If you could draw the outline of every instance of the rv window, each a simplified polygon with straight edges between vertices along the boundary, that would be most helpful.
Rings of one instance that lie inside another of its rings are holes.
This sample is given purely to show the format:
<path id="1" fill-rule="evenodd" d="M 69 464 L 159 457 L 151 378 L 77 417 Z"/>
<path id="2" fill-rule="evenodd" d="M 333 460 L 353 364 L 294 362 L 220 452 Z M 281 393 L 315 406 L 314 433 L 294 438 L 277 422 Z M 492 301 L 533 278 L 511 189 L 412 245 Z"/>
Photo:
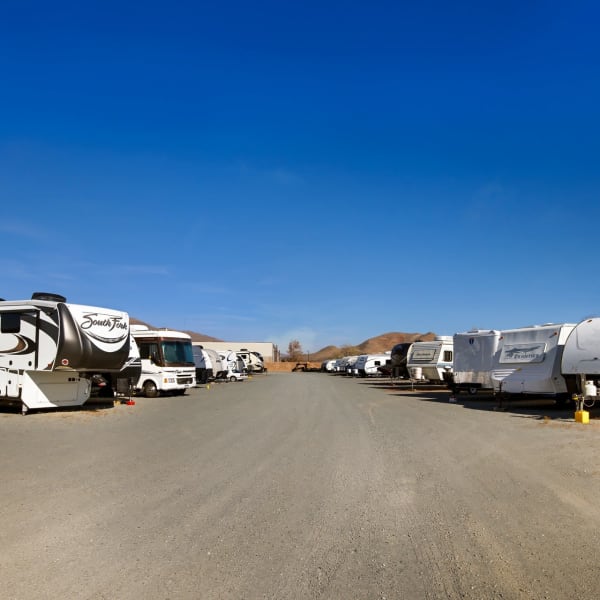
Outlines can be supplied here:
<path id="1" fill-rule="evenodd" d="M 158 356 L 158 345 L 155 343 L 150 343 L 138 342 L 140 354 L 141 359 L 149 359 L 154 356 Z"/>
<path id="2" fill-rule="evenodd" d="M 447 350 L 445 351 L 444 352 L 444 356 L 443 361 L 446 362 L 452 362 L 453 358 L 453 354 L 451 350 Z"/>
<path id="3" fill-rule="evenodd" d="M 377 360 L 378 361 L 374 361 L 374 365 L 376 366 L 380 366 L 381 364 L 381 362 Z"/>
<path id="4" fill-rule="evenodd" d="M 21 317 L 20 313 L 5 313 L 0 316 L 0 329 L 1 333 L 20 333 L 20 325 Z"/>

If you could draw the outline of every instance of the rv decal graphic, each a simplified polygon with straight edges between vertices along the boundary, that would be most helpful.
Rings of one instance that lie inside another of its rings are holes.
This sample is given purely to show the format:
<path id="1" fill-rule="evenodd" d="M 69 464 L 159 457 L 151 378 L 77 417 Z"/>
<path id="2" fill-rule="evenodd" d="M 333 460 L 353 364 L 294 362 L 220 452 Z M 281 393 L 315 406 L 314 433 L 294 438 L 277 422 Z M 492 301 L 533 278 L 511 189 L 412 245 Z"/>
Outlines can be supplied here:
<path id="1" fill-rule="evenodd" d="M 22 355 L 27 354 L 33 351 L 34 345 L 33 340 L 21 335 L 15 335 L 16 339 L 16 343 L 14 347 L 6 349 L 0 349 L 0 354 L 7 355 Z"/>
<path id="2" fill-rule="evenodd" d="M 536 343 L 538 344 L 522 345 L 524 344 L 514 345 L 505 345 L 502 349 L 500 361 L 502 363 L 533 363 L 542 362 L 544 358 L 546 343 Z"/>
<path id="3" fill-rule="evenodd" d="M 102 342 L 109 343 L 117 343 L 129 336 L 129 321 L 121 316 L 96 313 L 85 313 L 80 323 L 81 329 L 89 336 Z"/>

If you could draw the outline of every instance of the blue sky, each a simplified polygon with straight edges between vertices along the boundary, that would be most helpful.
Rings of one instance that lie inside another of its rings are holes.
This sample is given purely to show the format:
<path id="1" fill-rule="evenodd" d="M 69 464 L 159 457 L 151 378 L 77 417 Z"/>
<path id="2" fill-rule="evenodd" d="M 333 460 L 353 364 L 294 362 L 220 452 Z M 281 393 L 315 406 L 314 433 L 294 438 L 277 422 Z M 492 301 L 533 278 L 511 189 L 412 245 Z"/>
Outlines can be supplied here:
<path id="1" fill-rule="evenodd" d="M 600 238 L 600 39 L 596 34 L 599 11 L 592 2 L 181 2 L 54 2 L 6 0 L 0 5 L 0 170 L 2 298 L 27 299 L 33 291 L 55 291 L 76 303 L 118 308 L 154 325 L 193 330 L 231 341 L 273 341 L 285 350 L 290 339 L 299 339 L 305 350 L 314 351 L 328 344 L 354 344 L 388 331 L 453 333 L 473 328 L 508 328 L 546 322 L 576 322 L 600 311 L 600 277 L 597 270 Z"/>

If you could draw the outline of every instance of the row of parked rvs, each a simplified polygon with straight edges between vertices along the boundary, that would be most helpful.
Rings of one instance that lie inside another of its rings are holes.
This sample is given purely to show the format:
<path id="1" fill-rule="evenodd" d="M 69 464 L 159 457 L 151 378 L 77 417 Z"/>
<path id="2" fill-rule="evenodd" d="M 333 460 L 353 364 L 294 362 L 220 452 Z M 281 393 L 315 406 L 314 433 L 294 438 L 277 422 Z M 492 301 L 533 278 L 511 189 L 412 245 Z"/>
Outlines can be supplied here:
<path id="1" fill-rule="evenodd" d="M 131 394 L 155 397 L 161 394 L 180 395 L 198 382 L 204 383 L 217 378 L 235 381 L 244 379 L 249 371 L 259 372 L 265 369 L 261 354 L 246 350 L 238 353 L 229 351 L 218 353 L 193 344 L 188 334 L 167 329 L 151 330 L 145 325 L 130 325 L 128 313 L 118 310 L 68 303 L 63 295 L 36 292 L 29 300 L 11 301 L 0 299 L 0 403 L 20 404 L 23 413 L 35 409 L 83 405 L 93 394 L 112 398 L 116 394 Z"/>
<path id="2" fill-rule="evenodd" d="M 473 394 L 482 391 L 488 391 L 503 397 L 518 396 L 549 396 L 560 402 L 570 400 L 575 396 L 595 396 L 600 385 L 600 318 L 590 318 L 577 323 L 548 324 L 504 330 L 472 330 L 450 336 L 439 336 L 434 340 L 398 344 L 387 354 L 355 356 L 324 362 L 321 370 L 359 376 L 388 374 L 394 377 L 447 385 L 455 394 L 464 391 Z M 371 365 L 371 369 L 361 368 L 364 364 Z"/>

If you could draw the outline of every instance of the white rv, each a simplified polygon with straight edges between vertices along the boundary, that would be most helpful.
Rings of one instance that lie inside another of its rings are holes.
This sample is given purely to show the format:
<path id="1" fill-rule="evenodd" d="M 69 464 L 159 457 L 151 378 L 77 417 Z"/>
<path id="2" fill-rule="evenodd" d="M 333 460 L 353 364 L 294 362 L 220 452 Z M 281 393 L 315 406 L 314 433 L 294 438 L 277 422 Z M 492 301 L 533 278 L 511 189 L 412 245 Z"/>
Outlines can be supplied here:
<path id="1" fill-rule="evenodd" d="M 264 360 L 262 356 L 259 352 L 253 351 L 244 348 L 236 352 L 237 356 L 244 362 L 244 367 L 249 374 L 254 373 L 252 372 L 260 373 L 264 372 L 265 368 L 264 364 Z"/>
<path id="2" fill-rule="evenodd" d="M 573 328 L 565 342 L 562 355 L 561 372 L 565 380 L 569 395 L 578 394 L 583 394 L 587 395 L 586 384 L 592 383 L 592 392 L 594 384 L 597 389 L 600 384 L 600 318 L 594 317 L 582 321 Z"/>
<path id="3" fill-rule="evenodd" d="M 92 374 L 92 396 L 111 398 L 118 396 L 130 395 L 133 391 L 139 379 L 142 370 L 139 349 L 132 335 L 130 335 L 130 349 L 128 358 L 122 367 L 118 372 L 110 372 L 96 373 Z"/>
<path id="4" fill-rule="evenodd" d="M 438 383 L 449 382 L 452 373 L 453 363 L 453 341 L 452 336 L 437 336 L 433 341 L 419 341 L 412 344 L 407 357 L 407 365 L 411 378 L 417 380 L 427 380 L 432 383 Z"/>
<path id="5" fill-rule="evenodd" d="M 451 386 L 454 393 L 466 390 L 471 394 L 475 394 L 479 391 L 493 390 L 492 371 L 499 347 L 501 332 L 496 330 L 482 330 L 474 329 L 467 332 L 454 334 L 453 339 L 453 349 L 454 353 L 452 382 Z"/>
<path id="6" fill-rule="evenodd" d="M 220 351 L 219 354 L 221 361 L 226 372 L 225 379 L 231 382 L 238 381 L 242 381 L 248 378 L 244 362 L 238 355 L 238 353 L 231 350 Z"/>
<path id="7" fill-rule="evenodd" d="M 358 357 L 354 366 L 354 373 L 360 377 L 375 376 L 380 376 L 382 372 L 378 370 L 378 368 L 385 365 L 390 359 L 390 353 L 382 353 L 380 354 L 369 354 L 361 355 Z"/>
<path id="8" fill-rule="evenodd" d="M 560 400 L 568 397 L 566 382 L 561 373 L 561 365 L 565 341 L 574 328 L 575 324 L 546 324 L 539 326 L 533 326 L 502 331 L 491 375 L 494 393 L 506 396 L 523 394 L 532 395 L 552 396 Z"/>
<path id="9" fill-rule="evenodd" d="M 136 386 L 136 393 L 148 397 L 156 397 L 163 394 L 183 395 L 187 389 L 195 386 L 195 366 L 190 335 L 184 333 L 167 329 L 155 330 L 149 330 L 145 325 L 131 325 L 131 331 L 139 348 L 142 367 L 142 371 Z"/>
<path id="10" fill-rule="evenodd" d="M 0 401 L 7 403 L 20 403 L 23 413 L 35 409 L 82 405 L 88 400 L 91 390 L 91 374 L 97 372 L 118 372 L 127 360 L 130 350 L 129 315 L 125 312 L 110 309 L 67 303 L 65 296 L 38 292 L 33 294 L 31 300 L 11 301 L 0 300 Z"/>
<path id="11" fill-rule="evenodd" d="M 204 348 L 203 345 L 193 344 L 193 352 L 196 371 L 196 382 L 199 384 L 205 384 L 212 380 L 224 378 L 226 372 L 223 367 L 221 359 L 216 350 Z"/>

